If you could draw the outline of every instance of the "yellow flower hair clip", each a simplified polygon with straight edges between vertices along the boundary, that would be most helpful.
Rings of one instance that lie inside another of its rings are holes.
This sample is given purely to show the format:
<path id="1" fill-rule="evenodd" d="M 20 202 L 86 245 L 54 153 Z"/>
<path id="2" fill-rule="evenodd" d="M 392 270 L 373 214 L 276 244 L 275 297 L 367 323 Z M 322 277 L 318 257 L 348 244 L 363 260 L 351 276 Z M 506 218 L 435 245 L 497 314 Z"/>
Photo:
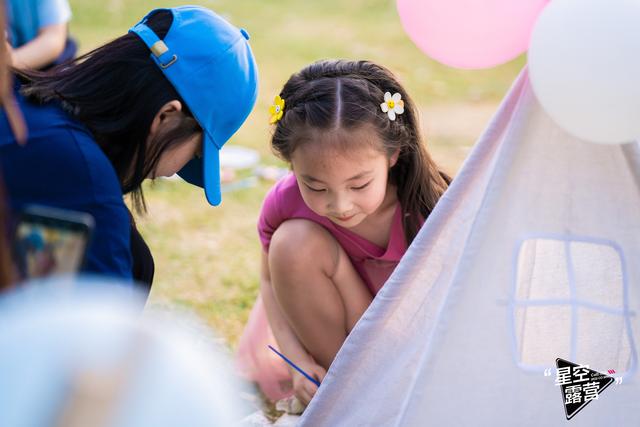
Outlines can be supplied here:
<path id="1" fill-rule="evenodd" d="M 396 92 L 392 96 L 390 92 L 386 92 L 384 95 L 384 102 L 380 104 L 381 110 L 385 113 L 387 113 L 390 120 L 393 121 L 396 119 L 396 115 L 403 114 L 404 110 L 404 102 L 401 98 L 401 94 Z"/>
<path id="2" fill-rule="evenodd" d="M 285 104 L 285 100 L 279 96 L 274 97 L 274 104 L 270 106 L 269 111 L 271 115 L 269 122 L 271 125 L 277 122 L 283 117 Z"/>

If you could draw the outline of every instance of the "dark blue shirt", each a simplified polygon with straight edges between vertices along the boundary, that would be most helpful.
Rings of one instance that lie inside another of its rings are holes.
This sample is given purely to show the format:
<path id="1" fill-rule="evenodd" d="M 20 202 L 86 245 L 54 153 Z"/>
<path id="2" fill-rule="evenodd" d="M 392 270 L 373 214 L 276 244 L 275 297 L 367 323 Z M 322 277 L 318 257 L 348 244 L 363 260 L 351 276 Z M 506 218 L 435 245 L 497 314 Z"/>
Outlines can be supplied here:
<path id="1" fill-rule="evenodd" d="M 130 217 L 124 202 L 118 178 L 112 165 L 95 141 L 87 128 L 64 112 L 56 102 L 39 105 L 26 100 L 18 93 L 16 88 L 16 97 L 27 124 L 29 135 L 26 145 L 20 146 L 12 136 L 5 112 L 0 109 L 0 169 L 9 199 L 10 211 L 18 212 L 27 204 L 38 204 L 85 212 L 93 216 L 95 225 L 83 271 L 125 278 L 132 278 L 132 261 L 130 247 Z"/>

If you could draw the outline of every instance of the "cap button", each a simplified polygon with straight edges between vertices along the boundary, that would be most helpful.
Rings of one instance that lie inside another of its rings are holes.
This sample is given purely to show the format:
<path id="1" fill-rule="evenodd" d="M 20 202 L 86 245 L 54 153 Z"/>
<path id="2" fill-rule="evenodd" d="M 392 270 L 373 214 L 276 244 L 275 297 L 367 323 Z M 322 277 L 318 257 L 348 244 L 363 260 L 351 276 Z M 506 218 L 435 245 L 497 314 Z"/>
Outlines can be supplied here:
<path id="1" fill-rule="evenodd" d="M 243 36 L 247 41 L 248 39 L 249 41 L 250 37 L 246 30 L 244 29 L 240 29 L 240 31 Z"/>

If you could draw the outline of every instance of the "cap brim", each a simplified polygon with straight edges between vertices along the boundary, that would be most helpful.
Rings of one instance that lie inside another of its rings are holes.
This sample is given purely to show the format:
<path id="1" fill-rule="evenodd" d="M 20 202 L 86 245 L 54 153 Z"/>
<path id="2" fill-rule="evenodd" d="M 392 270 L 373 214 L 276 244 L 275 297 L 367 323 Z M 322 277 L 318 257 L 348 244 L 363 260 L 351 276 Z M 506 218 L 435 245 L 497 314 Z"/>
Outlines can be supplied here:
<path id="1" fill-rule="evenodd" d="M 219 151 L 207 133 L 204 131 L 203 150 L 203 154 L 202 158 L 195 158 L 188 162 L 178 173 L 180 177 L 191 184 L 204 188 L 207 201 L 214 206 L 218 206 L 221 202 L 220 177 L 220 166 Z"/>
<path id="2" fill-rule="evenodd" d="M 214 206 L 218 206 L 221 202 L 220 173 L 220 163 L 219 150 L 210 138 L 205 131 L 203 146 L 204 180 L 204 186 L 206 197 L 209 203 Z"/>

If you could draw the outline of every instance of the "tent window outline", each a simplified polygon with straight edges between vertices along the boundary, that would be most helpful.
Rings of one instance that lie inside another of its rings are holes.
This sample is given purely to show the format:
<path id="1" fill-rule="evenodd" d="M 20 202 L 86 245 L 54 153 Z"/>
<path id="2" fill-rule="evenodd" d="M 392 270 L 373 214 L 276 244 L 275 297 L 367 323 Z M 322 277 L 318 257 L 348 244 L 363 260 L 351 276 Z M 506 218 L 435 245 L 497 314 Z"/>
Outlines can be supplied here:
<path id="1" fill-rule="evenodd" d="M 507 313 L 510 335 L 512 356 L 516 365 L 524 371 L 539 373 L 554 367 L 555 358 L 549 358 L 549 363 L 528 363 L 523 360 L 521 344 L 523 339 L 518 330 L 518 310 L 528 311 L 537 308 L 545 308 L 556 307 L 570 310 L 569 354 L 565 355 L 574 361 L 584 358 L 578 352 L 579 343 L 578 339 L 580 327 L 580 310 L 586 313 L 596 313 L 601 316 L 614 316 L 621 317 L 621 338 L 625 338 L 629 353 L 627 369 L 616 373 L 624 379 L 635 375 L 637 368 L 637 352 L 631 326 L 631 317 L 637 314 L 629 310 L 629 288 L 626 259 L 622 250 L 616 242 L 600 238 L 574 235 L 542 234 L 532 234 L 522 237 L 517 241 L 513 252 L 511 286 Z M 521 256 L 529 243 L 544 242 L 562 246 L 565 256 L 568 289 L 569 293 L 567 298 L 563 298 L 558 295 L 544 298 L 518 298 L 520 291 L 519 285 Z M 578 290 L 576 275 L 576 264 L 572 245 L 592 246 L 592 249 L 605 250 L 615 255 L 619 264 L 621 299 L 619 306 L 605 305 L 591 300 L 583 295 L 578 296 Z M 587 360 L 578 360 L 582 363 L 591 363 Z M 550 327 L 549 322 L 542 326 Z"/>

